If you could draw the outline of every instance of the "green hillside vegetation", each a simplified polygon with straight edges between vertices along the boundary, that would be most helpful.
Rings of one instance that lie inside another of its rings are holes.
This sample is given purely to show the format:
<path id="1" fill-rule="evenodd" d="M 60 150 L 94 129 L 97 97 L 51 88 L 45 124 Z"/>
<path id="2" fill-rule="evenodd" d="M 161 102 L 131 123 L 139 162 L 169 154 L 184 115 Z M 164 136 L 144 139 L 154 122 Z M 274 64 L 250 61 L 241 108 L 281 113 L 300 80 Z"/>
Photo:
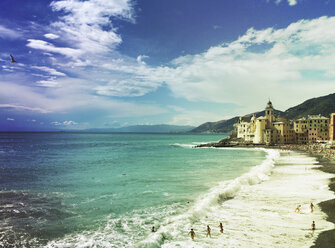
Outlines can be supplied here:
<path id="1" fill-rule="evenodd" d="M 331 113 L 335 113 L 335 93 L 330 95 L 310 99 L 296 106 L 292 107 L 288 109 L 284 112 L 277 110 L 275 110 L 275 116 L 281 116 L 286 118 L 292 120 L 303 117 L 307 117 L 309 115 L 316 115 L 320 114 L 328 118 Z M 227 120 L 223 120 L 216 122 L 207 122 L 191 130 L 191 132 L 198 133 L 217 133 L 230 132 L 233 130 L 233 126 L 236 121 L 239 117 L 234 117 Z M 257 117 L 266 115 L 264 111 L 256 112 Z M 243 116 L 245 117 L 251 117 L 253 113 Z"/>
<path id="2" fill-rule="evenodd" d="M 335 112 L 335 93 L 329 95 L 316 98 L 314 98 L 307 100 L 301 104 L 300 104 L 285 111 L 285 113 L 284 117 L 288 119 L 294 119 L 303 117 L 307 117 L 309 115 L 316 115 L 320 114 L 328 118 L 330 114 Z"/>

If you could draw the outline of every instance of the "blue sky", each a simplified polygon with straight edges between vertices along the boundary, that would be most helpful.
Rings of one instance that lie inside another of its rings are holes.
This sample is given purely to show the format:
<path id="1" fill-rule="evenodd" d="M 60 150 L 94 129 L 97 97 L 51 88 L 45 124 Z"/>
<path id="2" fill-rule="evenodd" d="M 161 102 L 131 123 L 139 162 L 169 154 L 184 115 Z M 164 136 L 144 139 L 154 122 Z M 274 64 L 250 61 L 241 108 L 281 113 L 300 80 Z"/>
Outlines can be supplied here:
<path id="1" fill-rule="evenodd" d="M 37 130 L 103 128 L 142 124 L 198 125 L 208 121 L 215 121 L 262 110 L 270 97 L 276 109 L 284 110 L 310 98 L 334 93 L 335 67 L 335 2 L 328 0 L 215 0 L 209 1 L 181 0 L 64 0 L 58 1 L 34 0 L 1 0 L 0 5 L 0 130 Z M 17 63 L 11 63 L 9 54 L 13 55 Z"/>

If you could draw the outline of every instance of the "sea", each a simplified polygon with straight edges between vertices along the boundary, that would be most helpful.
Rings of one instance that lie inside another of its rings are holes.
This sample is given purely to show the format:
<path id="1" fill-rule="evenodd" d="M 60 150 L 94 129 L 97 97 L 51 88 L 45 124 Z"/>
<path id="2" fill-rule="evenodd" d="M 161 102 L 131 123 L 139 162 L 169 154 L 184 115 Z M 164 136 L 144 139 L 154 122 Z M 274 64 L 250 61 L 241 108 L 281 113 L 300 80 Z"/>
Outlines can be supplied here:
<path id="1" fill-rule="evenodd" d="M 322 201 L 334 198 L 334 193 L 329 190 L 328 183 L 332 176 L 316 169 L 321 166 L 315 158 L 297 152 L 258 148 L 195 148 L 196 144 L 218 141 L 228 134 L 140 134 L 118 133 L 0 133 L 0 247 L 69 247 L 118 247 L 164 247 L 197 247 L 262 248 L 267 247 L 284 248 L 310 247 L 320 232 L 334 228 L 317 204 Z M 192 228 L 196 234 L 193 241 L 188 234 Z M 316 231 L 311 230 L 312 220 L 316 222 Z M 211 235 L 206 235 L 207 224 L 211 229 Z M 294 210 L 299 203 L 301 207 L 300 212 Z M 311 201 L 315 207 L 312 213 L 310 209 Z M 220 222 L 224 228 L 221 234 L 219 226 Z"/>

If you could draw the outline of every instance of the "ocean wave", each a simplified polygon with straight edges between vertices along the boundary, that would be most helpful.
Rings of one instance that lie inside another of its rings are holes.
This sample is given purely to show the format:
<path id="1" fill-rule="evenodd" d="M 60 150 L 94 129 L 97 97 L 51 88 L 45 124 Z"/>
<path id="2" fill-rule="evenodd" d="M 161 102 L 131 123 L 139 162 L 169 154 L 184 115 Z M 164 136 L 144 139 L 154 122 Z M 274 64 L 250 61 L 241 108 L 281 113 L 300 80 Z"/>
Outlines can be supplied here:
<path id="1" fill-rule="evenodd" d="M 252 167 L 249 172 L 233 180 L 222 182 L 218 185 L 210 189 L 209 192 L 199 198 L 195 203 L 186 213 L 176 216 L 168 218 L 162 224 L 160 229 L 155 233 L 149 236 L 145 239 L 136 244 L 136 247 L 141 248 L 151 248 L 160 247 L 166 241 L 177 235 L 177 230 L 188 229 L 188 230 L 192 227 L 184 223 L 194 223 L 196 222 L 210 212 L 212 208 L 220 204 L 224 201 L 231 199 L 238 193 L 241 188 L 252 185 L 257 184 L 269 179 L 269 175 L 270 175 L 276 159 L 279 157 L 279 152 L 276 150 L 260 149 L 268 153 L 267 154 L 266 159 L 259 165 Z"/>
<path id="2" fill-rule="evenodd" d="M 194 148 L 197 146 L 194 144 L 185 144 L 175 143 L 171 145 L 173 146 L 185 148 Z"/>

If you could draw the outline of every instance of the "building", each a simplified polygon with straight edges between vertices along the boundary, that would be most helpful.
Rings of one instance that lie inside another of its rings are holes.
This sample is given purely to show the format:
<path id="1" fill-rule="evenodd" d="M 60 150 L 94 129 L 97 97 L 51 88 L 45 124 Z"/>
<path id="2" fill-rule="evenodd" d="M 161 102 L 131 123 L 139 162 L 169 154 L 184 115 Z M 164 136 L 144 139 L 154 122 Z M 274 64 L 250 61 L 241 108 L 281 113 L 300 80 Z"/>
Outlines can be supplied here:
<path id="1" fill-rule="evenodd" d="M 325 141 L 329 140 L 329 122 L 330 122 L 329 118 L 319 115 L 309 115 L 307 120 L 308 132 L 308 137 L 309 143 L 313 143 L 317 141 Z"/>
<path id="2" fill-rule="evenodd" d="M 335 113 L 332 113 L 330 116 L 329 132 L 329 139 L 331 142 L 335 141 Z"/>
<path id="3" fill-rule="evenodd" d="M 309 126 L 308 121 L 307 119 L 303 117 L 304 118 L 296 119 L 294 122 L 294 128 L 293 128 L 296 134 L 296 143 L 299 144 L 306 144 L 309 142 L 308 135 Z"/>
<path id="4" fill-rule="evenodd" d="M 236 125 L 236 128 L 237 138 L 241 138 L 248 142 L 252 143 L 254 138 L 255 126 L 255 121 L 256 117 L 254 114 L 251 119 L 248 117 L 240 117 L 238 121 L 239 125 Z"/>
<path id="5" fill-rule="evenodd" d="M 265 109 L 265 115 L 257 118 L 254 114 L 250 121 L 240 118 L 234 126 L 237 133 L 237 137 L 243 139 L 247 142 L 258 144 L 284 144 L 295 143 L 295 134 L 294 130 L 290 129 L 289 121 L 284 118 L 274 116 L 274 109 L 270 100 Z"/>
<path id="6" fill-rule="evenodd" d="M 274 109 L 270 100 L 265 109 L 265 116 L 261 116 L 256 119 L 255 113 L 252 118 L 244 117 L 240 117 L 234 127 L 237 137 L 242 139 L 246 142 L 249 142 L 255 144 L 268 144 L 266 145 L 275 144 L 302 144 L 313 143 L 323 141 L 335 141 L 335 113 L 331 114 L 330 118 L 319 115 L 308 115 L 307 119 L 305 117 L 297 119 L 292 122 L 282 117 L 274 117 Z"/>

